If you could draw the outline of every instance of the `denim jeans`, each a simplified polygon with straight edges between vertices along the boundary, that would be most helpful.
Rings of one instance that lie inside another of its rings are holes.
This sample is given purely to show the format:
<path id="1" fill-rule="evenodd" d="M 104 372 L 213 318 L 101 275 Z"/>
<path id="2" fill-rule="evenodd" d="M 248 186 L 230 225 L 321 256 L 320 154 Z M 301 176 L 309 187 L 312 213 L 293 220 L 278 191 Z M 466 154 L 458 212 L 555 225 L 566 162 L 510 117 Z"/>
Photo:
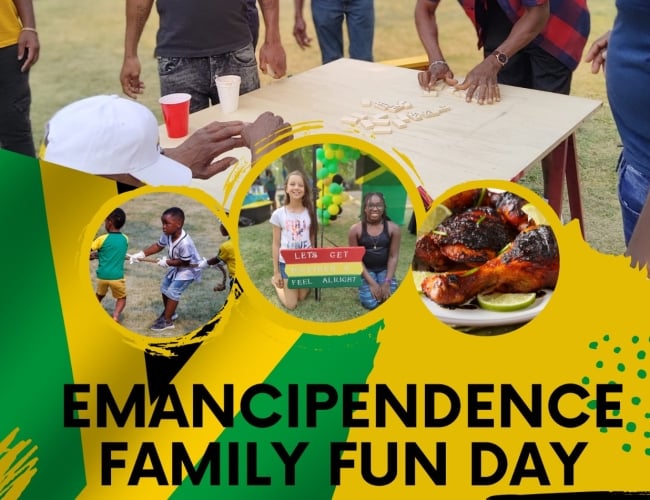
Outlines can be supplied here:
<path id="1" fill-rule="evenodd" d="M 321 52 L 323 64 L 327 63 L 340 58 L 344 55 L 342 26 L 345 17 L 350 45 L 349 50 L 349 58 L 369 61 L 373 60 L 372 52 L 373 48 L 374 26 L 374 0 L 312 0 L 311 7 L 313 20 Z"/>
<path id="2" fill-rule="evenodd" d="M 240 95 L 261 87 L 255 54 L 252 43 L 241 49 L 221 55 L 196 58 L 168 57 L 158 57 L 158 63 L 161 91 L 161 95 L 180 92 L 189 93 L 192 97 L 190 105 L 190 113 L 206 108 L 211 104 L 220 103 L 214 79 L 216 75 L 237 75 L 241 77 Z"/>
<path id="3" fill-rule="evenodd" d="M 627 162 L 622 151 L 619 159 L 617 168 L 618 174 L 618 195 L 621 208 L 625 241 L 626 247 L 631 237 L 641 211 L 647 198 L 650 187 L 650 175 L 639 170 Z"/>
<path id="4" fill-rule="evenodd" d="M 29 84 L 29 72 L 22 73 L 20 69 L 24 61 L 17 60 L 18 48 L 17 44 L 0 48 L 0 147 L 11 151 L 29 156 L 35 156 L 35 148 L 33 140 L 30 117 L 31 95 Z"/>
<path id="5" fill-rule="evenodd" d="M 191 284 L 194 280 L 193 279 L 187 280 L 179 280 L 173 279 L 169 272 L 163 277 L 160 288 L 161 293 L 170 299 L 179 302 L 182 294 Z"/>
<path id="6" fill-rule="evenodd" d="M 363 307 L 367 309 L 374 309 L 380 304 L 372 294 L 368 282 L 364 279 L 362 284 L 359 288 L 358 293 L 360 301 Z M 368 273 L 378 284 L 382 284 L 385 280 L 387 272 L 385 269 L 384 271 L 378 272 L 368 271 Z M 394 277 L 391 281 L 390 286 L 391 295 L 396 291 L 398 283 Z"/>

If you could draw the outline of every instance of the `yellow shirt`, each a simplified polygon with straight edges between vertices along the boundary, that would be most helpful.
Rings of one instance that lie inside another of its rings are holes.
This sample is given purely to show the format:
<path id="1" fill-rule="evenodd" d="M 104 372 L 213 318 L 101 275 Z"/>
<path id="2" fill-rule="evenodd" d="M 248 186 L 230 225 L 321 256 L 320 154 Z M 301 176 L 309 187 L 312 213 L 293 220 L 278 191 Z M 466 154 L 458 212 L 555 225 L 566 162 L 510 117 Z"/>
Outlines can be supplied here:
<path id="1" fill-rule="evenodd" d="M 19 19 L 16 7 L 12 0 L 0 0 L 0 49 L 17 43 L 22 27 L 21 23 Z"/>
<path id="2" fill-rule="evenodd" d="M 234 278 L 235 274 L 236 266 L 235 251 L 234 246 L 232 240 L 228 239 L 221 245 L 218 254 L 218 258 L 225 262 L 227 266 L 229 275 Z"/>

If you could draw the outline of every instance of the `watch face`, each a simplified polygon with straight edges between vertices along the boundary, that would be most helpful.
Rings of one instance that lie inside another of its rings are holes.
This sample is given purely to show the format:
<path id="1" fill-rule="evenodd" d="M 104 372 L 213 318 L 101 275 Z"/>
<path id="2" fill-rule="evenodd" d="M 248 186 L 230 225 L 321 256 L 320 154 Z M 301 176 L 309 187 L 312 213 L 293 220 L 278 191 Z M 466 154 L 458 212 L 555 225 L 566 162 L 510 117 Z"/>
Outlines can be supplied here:
<path id="1" fill-rule="evenodd" d="M 498 61 L 501 65 L 505 65 L 507 63 L 508 59 L 508 58 L 505 54 L 498 52 L 500 53 L 495 53 L 495 55 Z"/>

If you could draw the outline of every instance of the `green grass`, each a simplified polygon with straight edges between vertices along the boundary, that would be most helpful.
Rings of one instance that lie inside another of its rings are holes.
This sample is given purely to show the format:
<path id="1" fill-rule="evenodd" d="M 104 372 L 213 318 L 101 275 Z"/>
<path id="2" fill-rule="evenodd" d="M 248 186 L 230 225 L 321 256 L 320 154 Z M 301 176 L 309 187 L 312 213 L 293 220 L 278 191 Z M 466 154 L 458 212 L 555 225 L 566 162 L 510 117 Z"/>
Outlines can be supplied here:
<path id="1" fill-rule="evenodd" d="M 36 0 L 35 5 L 41 45 L 41 58 L 30 75 L 33 95 L 32 117 L 34 133 L 37 143 L 42 139 L 45 123 L 54 112 L 66 104 L 83 97 L 105 93 L 121 94 L 119 75 L 123 55 L 124 19 L 125 3 L 112 0 L 95 0 L 82 6 L 77 0 Z M 596 249 L 604 253 L 621 254 L 624 249 L 614 170 L 619 140 L 607 103 L 602 75 L 592 76 L 587 64 L 582 64 L 575 73 L 572 94 L 602 100 L 605 105 L 579 129 L 577 146 L 580 162 L 585 219 L 586 239 Z M 423 50 L 414 27 L 412 2 L 403 3 L 390 0 L 375 0 L 376 22 L 374 54 L 377 61 L 422 54 Z M 445 56 L 457 74 L 463 75 L 480 60 L 473 28 L 456 1 L 442 1 L 438 10 L 441 42 Z M 320 64 L 320 53 L 315 39 L 311 48 L 301 51 L 291 35 L 293 23 L 293 0 L 281 0 L 281 33 L 287 56 L 289 74 L 296 74 Z M 154 11 L 145 29 L 139 50 L 146 90 L 140 101 L 151 109 L 160 120 L 158 79 L 153 52 L 158 18 Z M 615 10 L 613 1 L 593 0 L 589 4 L 592 14 L 592 35 L 589 43 L 611 26 Z M 541 192 L 540 169 L 533 166 L 520 182 L 537 192 Z M 315 37 L 309 14 L 306 12 L 309 34 Z M 261 81 L 265 84 L 270 80 L 264 76 Z"/>
<path id="2" fill-rule="evenodd" d="M 239 245 L 244 267 L 256 287 L 271 303 L 280 308 L 282 306 L 270 281 L 273 274 L 273 265 L 271 256 L 272 238 L 272 226 L 267 222 L 239 229 Z M 313 293 L 294 310 L 290 312 L 294 316 L 307 320 L 325 322 L 342 321 L 352 319 L 362 315 L 367 311 L 360 305 L 357 288 L 329 288 L 320 290 L 320 301 Z M 318 246 L 348 246 L 348 231 L 351 225 L 359 220 L 360 208 L 360 192 L 350 192 L 350 198 L 343 206 L 343 210 L 332 223 L 320 228 Z M 400 226 L 402 236 L 396 277 L 402 284 L 408 271 L 413 255 L 416 237 L 408 232 L 407 225 L 412 211 L 408 202 L 405 211 L 405 224 Z"/>
<path id="3" fill-rule="evenodd" d="M 131 264 L 125 261 L 125 276 L 127 284 L 127 303 L 121 319 L 122 325 L 131 331 L 153 337 L 175 337 L 194 330 L 209 322 L 223 306 L 227 296 L 227 291 L 214 292 L 212 287 L 221 282 L 222 274 L 217 270 L 208 268 L 203 271 L 201 281 L 192 283 L 181 297 L 177 310 L 179 317 L 175 322 L 175 329 L 156 333 L 149 330 L 151 324 L 163 310 L 161 293 L 158 288 L 166 270 L 154 263 L 142 262 Z M 186 217 L 184 228 L 192 238 L 202 257 L 210 258 L 217 254 L 218 248 L 225 238 L 219 232 L 219 221 L 208 208 L 192 199 L 175 193 L 153 193 L 131 199 L 120 206 L 125 210 L 127 219 L 122 231 L 129 239 L 129 253 L 134 254 L 158 240 L 162 232 L 160 218 L 164 210 L 173 206 L 182 207 Z M 115 301 L 109 292 L 101 304 L 111 314 Z M 90 275 L 94 291 L 97 261 L 93 259 L 90 263 Z M 156 258 L 167 257 L 166 249 L 150 257 Z M 97 235 L 105 233 L 103 226 L 99 229 Z"/>

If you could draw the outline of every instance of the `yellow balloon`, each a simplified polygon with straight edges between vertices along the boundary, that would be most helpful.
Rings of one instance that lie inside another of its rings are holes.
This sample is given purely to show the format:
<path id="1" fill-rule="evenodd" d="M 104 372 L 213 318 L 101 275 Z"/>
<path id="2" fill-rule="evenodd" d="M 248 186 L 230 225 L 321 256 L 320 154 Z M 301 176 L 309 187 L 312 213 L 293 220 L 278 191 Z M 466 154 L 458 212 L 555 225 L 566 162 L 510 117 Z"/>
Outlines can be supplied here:
<path id="1" fill-rule="evenodd" d="M 319 191 L 322 189 L 324 184 L 323 185 L 323 180 L 318 180 L 316 184 L 317 187 Z"/>
<path id="2" fill-rule="evenodd" d="M 333 203 L 329 205 L 327 209 L 329 213 L 333 216 L 338 214 L 340 211 L 340 207 L 336 204 Z"/>
<path id="3" fill-rule="evenodd" d="M 340 205 L 344 202 L 343 197 L 341 194 L 337 194 L 332 196 L 332 202 L 337 205 Z"/>
<path id="4" fill-rule="evenodd" d="M 322 210 L 323 206 L 322 199 L 320 198 L 318 199 L 317 199 L 315 204 L 317 208 L 321 208 Z"/>
<path id="5" fill-rule="evenodd" d="M 324 184 L 327 186 L 333 182 L 333 175 L 330 174 L 329 176 L 324 179 L 323 180 Z"/>
<path id="6" fill-rule="evenodd" d="M 339 150 L 336 150 L 335 156 L 337 160 L 341 161 L 344 159 L 345 155 L 345 151 L 341 149 L 337 149 Z"/>

